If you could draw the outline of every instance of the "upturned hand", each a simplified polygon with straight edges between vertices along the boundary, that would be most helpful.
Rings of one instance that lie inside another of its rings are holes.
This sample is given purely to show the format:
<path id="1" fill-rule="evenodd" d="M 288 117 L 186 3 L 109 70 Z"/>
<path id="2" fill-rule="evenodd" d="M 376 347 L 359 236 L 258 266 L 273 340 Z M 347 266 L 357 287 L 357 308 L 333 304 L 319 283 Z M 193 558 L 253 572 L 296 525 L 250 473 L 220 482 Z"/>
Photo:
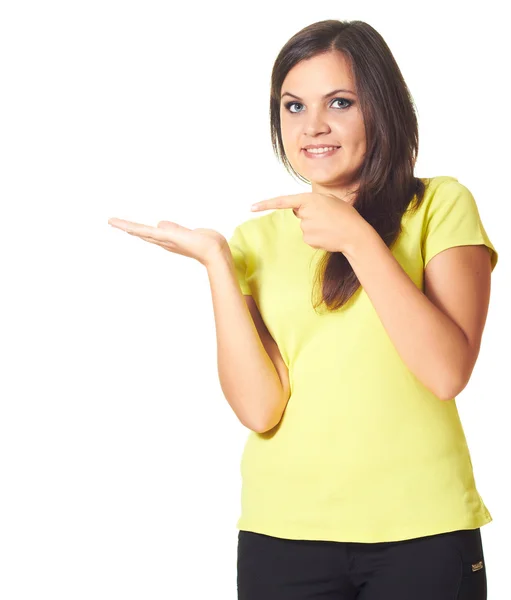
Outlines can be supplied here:
<path id="1" fill-rule="evenodd" d="M 158 245 L 168 251 L 195 259 L 206 266 L 220 253 L 228 247 L 227 239 L 216 230 L 202 228 L 190 229 L 170 221 L 160 221 L 156 227 L 117 218 L 109 218 L 108 223 L 112 226 L 118 228 L 145 241 Z"/>

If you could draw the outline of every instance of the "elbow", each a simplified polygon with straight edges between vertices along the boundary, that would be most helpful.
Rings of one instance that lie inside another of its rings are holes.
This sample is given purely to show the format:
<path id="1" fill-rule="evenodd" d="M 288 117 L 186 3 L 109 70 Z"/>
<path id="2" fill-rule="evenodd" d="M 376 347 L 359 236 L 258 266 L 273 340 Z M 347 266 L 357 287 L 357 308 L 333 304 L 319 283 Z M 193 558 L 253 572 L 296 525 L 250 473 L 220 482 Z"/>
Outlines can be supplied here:
<path id="1" fill-rule="evenodd" d="M 273 402 L 269 407 L 269 411 L 265 418 L 261 420 L 253 430 L 259 433 L 266 433 L 278 425 L 281 420 L 289 399 L 289 390 L 285 390 L 281 389 L 281 393 L 277 401 Z"/>
<path id="2" fill-rule="evenodd" d="M 258 433 L 263 433 L 269 429 L 267 428 L 266 428 L 259 423 L 251 422 L 253 421 L 242 420 L 240 419 L 241 423 L 248 429 L 253 432 Z"/>
<path id="3" fill-rule="evenodd" d="M 442 386 L 435 390 L 435 394 L 440 400 L 444 401 L 448 401 L 454 399 L 461 393 L 468 383 L 470 377 L 463 377 L 452 377 L 447 380 Z"/>
<path id="4" fill-rule="evenodd" d="M 252 430 L 259 434 L 262 434 L 267 432 L 268 431 L 274 427 L 272 426 L 266 426 L 261 427 L 256 427 L 252 428 Z"/>
<path id="5" fill-rule="evenodd" d="M 436 374 L 434 378 L 434 383 L 430 388 L 433 392 L 440 400 L 445 401 L 451 400 L 455 398 L 462 392 L 469 382 L 476 361 L 477 353 L 472 352 L 468 353 L 460 353 L 460 356 L 448 366 L 445 364 L 445 360 L 436 367 Z"/>
<path id="6" fill-rule="evenodd" d="M 262 423 L 243 423 L 248 429 L 256 433 L 261 434 L 265 433 L 273 428 L 275 425 L 266 422 Z"/>
<path id="7" fill-rule="evenodd" d="M 271 404 L 268 410 L 265 410 L 263 414 L 253 415 L 255 414 L 246 415 L 242 418 L 239 414 L 238 418 L 243 425 L 248 429 L 259 434 L 265 433 L 271 430 L 279 423 L 282 416 L 283 410 L 281 402 L 276 402 Z"/>
<path id="8" fill-rule="evenodd" d="M 471 377 L 477 358 L 479 350 L 479 345 L 476 347 L 468 347 L 467 351 L 460 354 L 457 362 L 452 365 L 449 373 L 445 374 L 444 380 L 440 388 L 435 391 L 436 395 L 442 400 L 451 400 L 455 398 L 465 389 Z M 437 379 L 437 388 L 441 385 Z"/>
<path id="9" fill-rule="evenodd" d="M 273 419 L 267 419 L 260 422 L 255 425 L 256 426 L 251 427 L 252 430 L 260 434 L 266 433 L 275 427 L 281 419 L 276 420 L 275 418 Z"/>
<path id="10" fill-rule="evenodd" d="M 458 393 L 453 391 L 445 393 L 442 391 L 443 392 L 438 392 L 434 394 L 442 401 L 447 401 L 455 399 L 458 394 Z"/>
<path id="11" fill-rule="evenodd" d="M 248 420 L 246 419 L 242 421 L 243 425 L 252 431 L 261 434 L 271 430 L 279 422 L 276 421 L 274 416 L 270 418 L 266 416 L 258 419 L 252 418 Z"/>

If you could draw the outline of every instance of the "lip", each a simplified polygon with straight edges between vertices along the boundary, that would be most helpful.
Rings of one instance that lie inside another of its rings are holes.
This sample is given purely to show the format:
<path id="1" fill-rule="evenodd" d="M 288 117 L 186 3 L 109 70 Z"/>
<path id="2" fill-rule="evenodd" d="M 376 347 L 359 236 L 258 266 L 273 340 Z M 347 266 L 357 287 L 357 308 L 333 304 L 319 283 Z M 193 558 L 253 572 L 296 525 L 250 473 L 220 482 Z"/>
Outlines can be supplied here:
<path id="1" fill-rule="evenodd" d="M 316 149 L 318 148 L 333 147 L 331 146 L 340 147 L 336 144 L 328 144 L 325 143 L 321 144 L 309 144 L 302 148 L 305 149 L 314 148 Z"/>
<path id="2" fill-rule="evenodd" d="M 306 148 L 302 148 L 302 152 L 303 152 L 306 158 L 313 159 L 322 159 L 330 157 L 334 155 L 341 147 L 337 147 L 336 149 L 327 152 L 312 154 L 314 153 L 309 153 Z M 322 147 L 320 146 L 315 146 L 318 147 Z M 315 147 L 314 145 L 313 148 Z"/>

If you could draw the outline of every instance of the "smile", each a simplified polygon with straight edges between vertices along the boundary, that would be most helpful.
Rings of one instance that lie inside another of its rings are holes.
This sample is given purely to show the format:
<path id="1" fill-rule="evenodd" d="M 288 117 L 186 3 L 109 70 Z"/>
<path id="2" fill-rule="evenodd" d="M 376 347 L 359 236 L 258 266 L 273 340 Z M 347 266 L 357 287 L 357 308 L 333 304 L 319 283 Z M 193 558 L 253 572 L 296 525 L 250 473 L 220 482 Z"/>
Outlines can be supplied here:
<path id="1" fill-rule="evenodd" d="M 328 150 L 318 149 L 310 151 L 307 149 L 303 149 L 304 154 L 307 158 L 316 159 L 320 159 L 329 157 L 334 155 L 340 148 L 339 147 Z"/>

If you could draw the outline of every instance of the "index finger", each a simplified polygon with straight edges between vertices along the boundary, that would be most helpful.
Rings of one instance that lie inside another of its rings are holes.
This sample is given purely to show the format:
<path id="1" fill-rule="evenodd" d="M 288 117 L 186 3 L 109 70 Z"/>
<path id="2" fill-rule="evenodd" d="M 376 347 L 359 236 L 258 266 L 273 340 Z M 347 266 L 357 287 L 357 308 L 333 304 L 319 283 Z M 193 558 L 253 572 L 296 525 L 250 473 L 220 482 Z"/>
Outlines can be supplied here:
<path id="1" fill-rule="evenodd" d="M 296 195 L 292 195 L 282 196 L 277 197 L 267 200 L 261 201 L 256 203 L 251 206 L 251 210 L 254 211 L 274 209 L 290 208 L 294 208 L 298 209 L 303 202 L 297 197 L 302 195 L 300 194 Z"/>
<path id="2" fill-rule="evenodd" d="M 160 240 L 166 239 L 165 232 L 160 228 L 150 226 L 122 219 L 114 218 L 110 218 L 108 221 L 109 224 L 131 234 L 138 235 L 155 239 Z"/>

